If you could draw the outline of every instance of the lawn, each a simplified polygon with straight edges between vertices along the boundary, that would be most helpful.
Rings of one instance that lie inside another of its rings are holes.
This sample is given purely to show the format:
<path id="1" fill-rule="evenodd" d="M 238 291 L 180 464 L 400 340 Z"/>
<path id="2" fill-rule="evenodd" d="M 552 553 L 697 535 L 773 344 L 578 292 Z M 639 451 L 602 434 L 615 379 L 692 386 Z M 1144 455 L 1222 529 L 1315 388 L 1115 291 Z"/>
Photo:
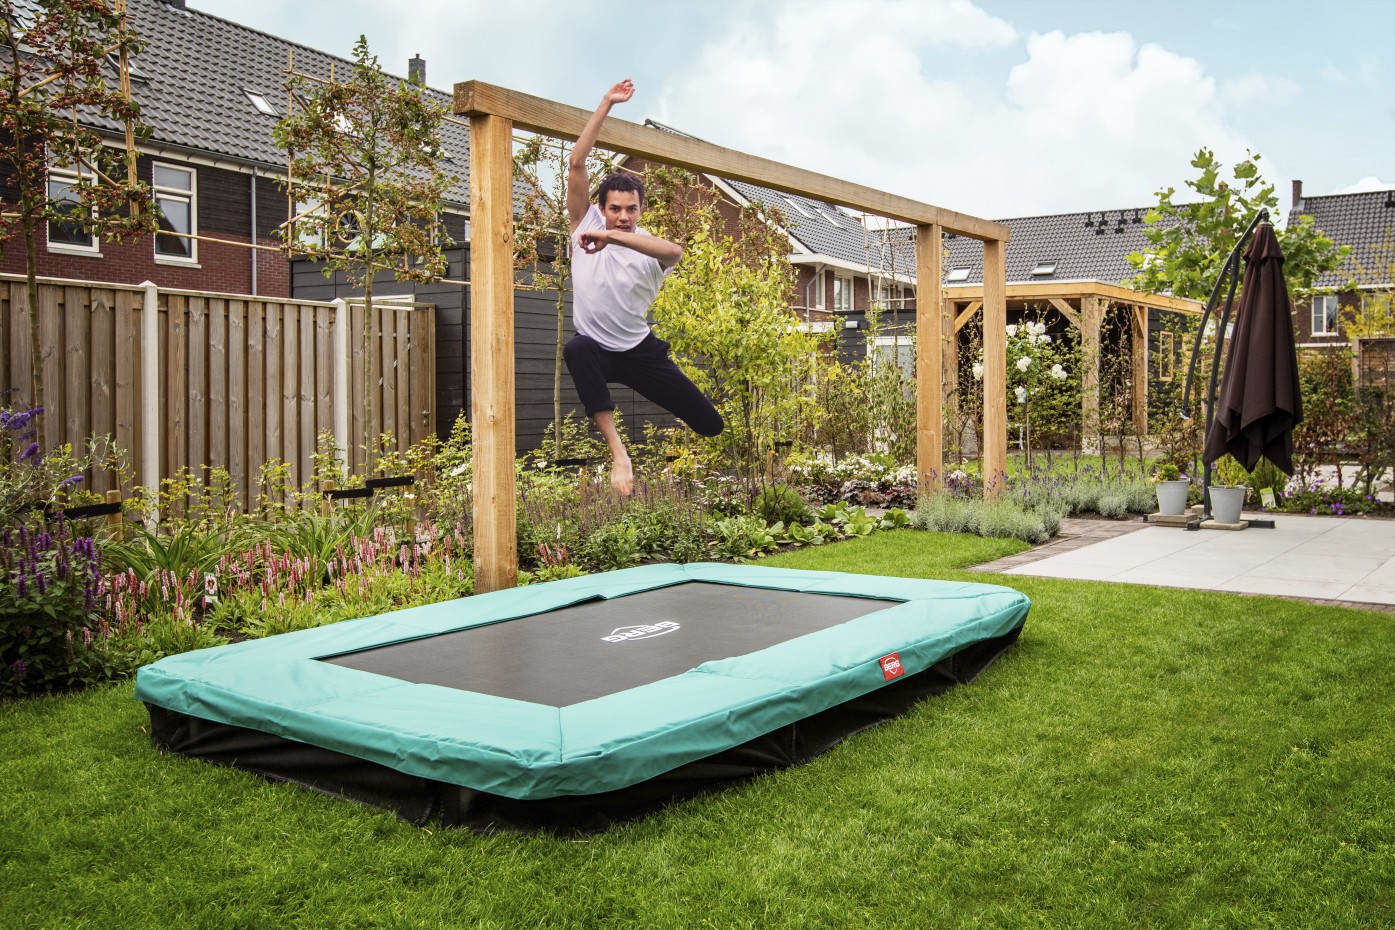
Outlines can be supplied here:
<path id="1" fill-rule="evenodd" d="M 904 531 L 780 555 L 770 564 L 1011 583 L 1034 600 L 1022 640 L 975 683 L 930 700 L 909 715 L 852 739 L 808 766 L 783 771 L 583 841 L 418 829 L 378 812 L 204 763 L 155 755 L 130 685 L 0 706 L 0 928 L 416 928 L 1213 927 L 1371 928 L 1395 925 L 1395 616 L 1281 600 L 1044 579 L 973 575 L 959 569 L 1017 550 L 1017 543 Z"/>

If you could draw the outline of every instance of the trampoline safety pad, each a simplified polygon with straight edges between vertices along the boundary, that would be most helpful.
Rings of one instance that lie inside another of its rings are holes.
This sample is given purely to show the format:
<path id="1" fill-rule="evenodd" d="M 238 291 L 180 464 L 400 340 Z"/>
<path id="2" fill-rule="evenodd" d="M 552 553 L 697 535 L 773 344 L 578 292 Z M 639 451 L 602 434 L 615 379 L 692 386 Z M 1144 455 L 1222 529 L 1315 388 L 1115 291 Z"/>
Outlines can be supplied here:
<path id="1" fill-rule="evenodd" d="M 1031 603 L 1021 593 L 1002 586 L 720 564 L 647 566 L 518 588 L 169 657 L 138 671 L 136 697 L 150 707 L 154 740 L 162 749 L 221 762 L 397 810 L 404 817 L 489 828 L 593 830 L 718 783 L 803 761 L 859 729 L 903 711 L 919 698 L 973 678 L 1017 638 Z"/>

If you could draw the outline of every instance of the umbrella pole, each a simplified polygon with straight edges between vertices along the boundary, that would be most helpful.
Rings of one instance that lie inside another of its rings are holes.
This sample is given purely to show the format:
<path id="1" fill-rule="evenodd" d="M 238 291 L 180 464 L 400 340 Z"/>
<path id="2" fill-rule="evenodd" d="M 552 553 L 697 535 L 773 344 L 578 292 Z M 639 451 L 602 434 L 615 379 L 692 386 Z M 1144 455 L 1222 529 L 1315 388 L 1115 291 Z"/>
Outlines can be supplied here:
<path id="1" fill-rule="evenodd" d="M 1219 318 L 1216 353 L 1213 358 L 1206 401 L 1207 406 L 1203 442 L 1210 429 L 1214 414 L 1220 357 L 1225 338 L 1225 330 L 1233 304 L 1233 299 L 1240 275 L 1239 268 L 1242 253 L 1255 228 L 1262 222 L 1269 223 L 1269 212 L 1262 208 L 1248 226 L 1227 259 L 1213 289 L 1200 322 L 1189 362 L 1180 414 L 1183 420 L 1191 419 L 1189 399 L 1197 362 L 1207 323 L 1217 305 L 1217 300 L 1228 275 L 1232 275 L 1224 307 Z M 1210 518 L 1210 491 L 1211 464 L 1203 461 L 1203 520 Z"/>

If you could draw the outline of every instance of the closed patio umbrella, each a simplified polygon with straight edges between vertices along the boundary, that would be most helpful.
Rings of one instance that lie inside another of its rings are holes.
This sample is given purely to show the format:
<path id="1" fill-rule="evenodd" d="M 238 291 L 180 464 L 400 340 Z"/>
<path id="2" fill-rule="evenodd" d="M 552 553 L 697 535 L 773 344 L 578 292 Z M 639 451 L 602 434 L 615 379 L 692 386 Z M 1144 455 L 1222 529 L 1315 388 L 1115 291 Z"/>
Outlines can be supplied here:
<path id="1" fill-rule="evenodd" d="M 1265 221 L 1257 226 L 1244 257 L 1243 288 L 1219 395 L 1205 441 L 1203 460 L 1211 464 L 1228 452 L 1247 470 L 1253 470 L 1262 455 L 1286 474 L 1292 474 L 1293 428 L 1304 418 L 1290 305 L 1283 270 L 1284 258 L 1272 225 Z"/>

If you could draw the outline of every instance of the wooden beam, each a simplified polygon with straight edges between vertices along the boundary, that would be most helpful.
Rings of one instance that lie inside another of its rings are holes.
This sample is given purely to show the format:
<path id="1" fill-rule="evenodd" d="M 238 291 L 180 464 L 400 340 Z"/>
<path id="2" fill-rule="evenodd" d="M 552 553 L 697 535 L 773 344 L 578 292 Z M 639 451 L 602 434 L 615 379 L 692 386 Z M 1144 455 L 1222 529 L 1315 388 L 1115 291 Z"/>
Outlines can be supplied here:
<path id="1" fill-rule="evenodd" d="M 941 227 L 933 224 L 918 226 L 916 233 L 917 282 L 916 319 L 917 474 L 919 494 L 926 494 L 939 489 L 943 472 L 944 340 L 945 336 L 941 294 L 943 245 Z"/>
<path id="2" fill-rule="evenodd" d="M 1148 427 L 1148 368 L 1147 364 L 1148 338 L 1147 310 L 1137 306 L 1131 306 L 1131 364 L 1132 386 L 1132 416 L 1138 435 L 1147 435 Z"/>
<path id="3" fill-rule="evenodd" d="M 956 317 L 953 323 L 953 328 L 956 333 L 963 328 L 979 309 L 983 306 L 983 300 L 975 300 L 970 303 L 963 312 Z"/>
<path id="4" fill-rule="evenodd" d="M 1079 330 L 1081 327 L 1081 318 L 1079 313 L 1061 298 L 1053 296 L 1049 296 L 1048 300 L 1053 307 L 1069 322 Z"/>
<path id="5" fill-rule="evenodd" d="M 1012 283 L 1007 286 L 1008 300 L 1043 300 L 1053 296 L 1069 299 L 1077 299 L 1086 296 L 1098 296 L 1110 302 L 1129 303 L 1153 309 L 1200 315 L 1205 307 L 1202 302 L 1162 295 L 1144 293 L 1115 285 L 1094 281 L 1077 281 L 1073 282 L 1044 282 Z M 983 297 L 982 284 L 957 284 L 946 286 L 946 292 L 951 298 L 961 302 Z"/>
<path id="6" fill-rule="evenodd" d="M 611 117 L 603 123 L 597 144 L 610 150 L 732 180 L 741 181 L 834 203 L 919 226 L 940 225 L 946 231 L 981 240 L 1008 240 L 1008 228 L 1003 224 L 960 213 L 708 143 Z M 457 83 L 454 89 L 454 114 L 473 117 L 493 115 L 509 119 L 514 127 L 568 139 L 577 139 L 592 114 L 585 110 L 477 81 Z"/>
<path id="7" fill-rule="evenodd" d="M 985 484 L 985 495 L 991 499 L 998 497 L 1004 488 L 1007 467 L 1006 340 L 1006 280 L 1005 241 L 989 241 L 984 243 L 984 297 L 983 301 L 984 397 L 983 416 L 984 440 L 980 458 Z"/>
<path id="8" fill-rule="evenodd" d="M 471 419 L 474 451 L 473 502 L 475 591 L 480 594 L 517 585 L 514 386 L 512 127 L 507 117 L 483 115 L 471 117 L 471 244 L 470 345 Z"/>
<path id="9" fill-rule="evenodd" d="M 1101 348 L 1100 335 L 1103 312 L 1103 306 L 1099 298 L 1092 296 L 1083 297 L 1081 312 L 1082 318 L 1081 335 L 1082 357 L 1082 446 L 1087 451 L 1102 451 L 1102 438 L 1100 434 L 1099 395 L 1100 356 Z"/>

